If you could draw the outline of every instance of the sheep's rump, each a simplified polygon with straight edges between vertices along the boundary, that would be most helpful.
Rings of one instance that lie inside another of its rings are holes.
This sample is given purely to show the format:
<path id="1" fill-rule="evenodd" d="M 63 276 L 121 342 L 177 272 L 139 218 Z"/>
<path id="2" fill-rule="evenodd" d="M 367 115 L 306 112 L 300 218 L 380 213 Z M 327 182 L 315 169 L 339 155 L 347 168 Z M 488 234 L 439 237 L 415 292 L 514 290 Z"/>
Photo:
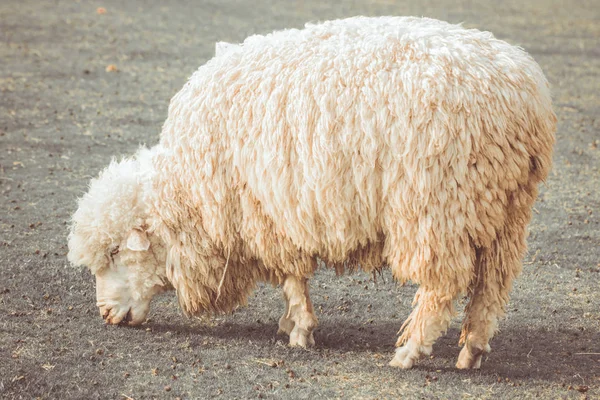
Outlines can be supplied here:
<path id="1" fill-rule="evenodd" d="M 492 34 L 429 19 L 392 17 L 372 18 L 360 17 L 307 26 L 302 30 L 287 30 L 248 38 L 242 44 L 229 46 L 201 67 L 172 101 L 160 141 L 164 151 L 155 159 L 158 169 L 156 210 L 170 234 L 171 246 L 178 247 L 194 268 L 194 256 L 217 254 L 221 265 L 258 265 L 275 275 L 308 272 L 308 260 L 318 256 L 335 265 L 353 259 L 367 270 L 389 263 L 397 278 L 424 282 L 447 277 L 451 289 L 464 289 L 472 275 L 475 247 L 488 246 L 505 227 L 512 207 L 530 207 L 536 195 L 535 184 L 546 176 L 550 166 L 555 122 L 548 85 L 538 65 L 524 51 L 494 38 Z"/>

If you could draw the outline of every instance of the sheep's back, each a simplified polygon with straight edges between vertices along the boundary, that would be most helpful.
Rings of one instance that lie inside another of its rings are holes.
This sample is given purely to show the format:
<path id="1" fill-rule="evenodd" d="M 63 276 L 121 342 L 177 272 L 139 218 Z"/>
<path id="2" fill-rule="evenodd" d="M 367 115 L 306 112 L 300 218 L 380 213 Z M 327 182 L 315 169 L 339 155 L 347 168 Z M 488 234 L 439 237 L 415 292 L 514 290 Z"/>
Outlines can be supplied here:
<path id="1" fill-rule="evenodd" d="M 376 240 L 394 224 L 418 224 L 425 214 L 437 216 L 477 213 L 473 221 L 463 218 L 452 225 L 452 231 L 470 230 L 473 236 L 485 234 L 486 227 L 476 226 L 497 201 L 505 203 L 506 193 L 528 179 L 531 157 L 539 157 L 538 167 L 544 177 L 549 167 L 554 118 L 547 84 L 539 67 L 524 51 L 493 38 L 491 34 L 428 19 L 408 18 L 365 18 L 360 17 L 248 38 L 243 44 L 231 47 L 200 68 L 172 101 L 161 139 L 170 161 L 163 164 L 165 174 L 180 182 L 186 202 L 199 210 L 204 228 L 213 239 L 222 240 L 251 226 L 247 232 L 274 231 L 307 252 L 339 262 L 358 247 Z M 475 201 L 490 194 L 483 207 Z"/>

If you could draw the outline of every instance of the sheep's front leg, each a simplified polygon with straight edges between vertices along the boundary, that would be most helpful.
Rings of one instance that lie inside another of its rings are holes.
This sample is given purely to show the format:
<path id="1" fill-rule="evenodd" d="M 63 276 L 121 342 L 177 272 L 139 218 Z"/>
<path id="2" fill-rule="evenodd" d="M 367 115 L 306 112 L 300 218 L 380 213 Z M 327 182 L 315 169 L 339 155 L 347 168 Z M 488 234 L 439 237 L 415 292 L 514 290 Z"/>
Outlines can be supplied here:
<path id="1" fill-rule="evenodd" d="M 317 319 L 314 313 L 312 304 L 309 297 L 307 279 L 289 275 L 285 279 L 283 286 L 283 293 L 286 304 L 286 310 L 279 322 L 279 327 L 278 334 L 288 334 L 290 337 L 290 346 L 302 346 L 300 347 L 314 346 L 313 330 L 317 327 Z"/>
<path id="2" fill-rule="evenodd" d="M 397 348 L 395 356 L 390 363 L 391 366 L 399 367 L 405 369 L 411 368 L 418 359 L 423 355 L 430 355 L 432 350 L 432 345 L 437 339 L 447 328 L 454 312 L 453 300 L 441 299 L 435 292 L 418 289 L 414 302 L 412 303 L 417 305 L 402 327 L 403 333 L 396 345 L 401 347 Z"/>

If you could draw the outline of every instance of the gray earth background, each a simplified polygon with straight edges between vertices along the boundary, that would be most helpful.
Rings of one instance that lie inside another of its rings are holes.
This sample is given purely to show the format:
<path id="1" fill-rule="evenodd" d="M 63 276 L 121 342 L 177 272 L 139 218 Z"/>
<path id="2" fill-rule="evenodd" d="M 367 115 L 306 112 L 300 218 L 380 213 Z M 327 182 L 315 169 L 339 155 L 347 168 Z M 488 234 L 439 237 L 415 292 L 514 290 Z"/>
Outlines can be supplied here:
<path id="1" fill-rule="evenodd" d="M 222 1 L 59 1 L 1 0 L 0 5 L 0 398 L 114 399 L 171 398 L 462 398 L 600 398 L 600 1 L 585 0 L 573 1 L 434 1 Z M 387 271 L 377 279 L 360 273 L 338 277 L 330 270 L 320 270 L 312 281 L 311 294 L 320 323 L 315 350 L 289 349 L 284 338 L 276 336 L 277 322 L 284 309 L 280 289 L 261 284 L 247 306 L 230 315 L 204 321 L 182 317 L 172 292 L 154 300 L 149 320 L 140 328 L 105 326 L 95 306 L 94 278 L 87 270 L 70 267 L 66 259 L 68 221 L 88 183 L 115 156 L 130 155 L 141 143 L 156 144 L 170 99 L 198 67 L 213 56 L 215 41 L 238 42 L 252 34 L 302 25 L 306 22 L 358 15 L 425 15 L 493 32 L 499 38 L 524 47 L 540 63 L 553 87 L 555 109 L 559 120 L 553 170 L 536 204 L 523 275 L 515 284 L 507 315 L 491 344 L 493 349 L 479 371 L 456 371 L 460 317 L 434 347 L 434 354 L 409 372 L 389 367 L 399 326 L 409 313 L 415 286 L 398 287 Z"/>

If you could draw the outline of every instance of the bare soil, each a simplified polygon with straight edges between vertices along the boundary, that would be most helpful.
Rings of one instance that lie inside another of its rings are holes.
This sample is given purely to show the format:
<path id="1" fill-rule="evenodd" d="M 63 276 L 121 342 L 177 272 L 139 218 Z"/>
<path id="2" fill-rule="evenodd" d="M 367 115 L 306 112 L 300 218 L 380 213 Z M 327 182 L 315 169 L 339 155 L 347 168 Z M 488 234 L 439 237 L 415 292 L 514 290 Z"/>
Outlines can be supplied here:
<path id="1" fill-rule="evenodd" d="M 209 1 L 62 1 L 2 0 L 0 12 L 0 398 L 120 399 L 133 398 L 432 398 L 600 398 L 600 3 L 596 0 L 565 2 L 548 0 L 508 1 L 307 0 L 302 2 L 213 0 Z M 172 293 L 155 299 L 149 320 L 139 329 L 105 326 L 95 306 L 94 280 L 88 271 L 70 267 L 65 257 L 68 221 L 89 181 L 115 156 L 131 154 L 140 143 L 156 144 L 169 100 L 197 67 L 213 56 L 215 41 L 241 41 L 245 36 L 290 27 L 301 27 L 304 22 L 356 15 L 426 15 L 494 32 L 497 37 L 525 47 L 541 65 L 553 87 L 556 113 L 559 119 L 554 168 L 537 201 L 523 276 L 516 282 L 508 314 L 492 344 L 493 350 L 479 371 L 458 371 L 453 367 L 458 355 L 459 317 L 434 348 L 434 354 L 409 372 L 388 367 L 399 326 L 409 313 L 415 286 L 398 287 L 387 272 L 375 282 L 370 276 L 358 274 L 336 277 L 332 271 L 321 270 L 312 281 L 312 297 L 320 322 L 315 350 L 288 349 L 285 339 L 276 336 L 277 321 L 284 309 L 279 289 L 261 285 L 245 309 L 209 321 L 189 320 L 181 316 Z"/>

